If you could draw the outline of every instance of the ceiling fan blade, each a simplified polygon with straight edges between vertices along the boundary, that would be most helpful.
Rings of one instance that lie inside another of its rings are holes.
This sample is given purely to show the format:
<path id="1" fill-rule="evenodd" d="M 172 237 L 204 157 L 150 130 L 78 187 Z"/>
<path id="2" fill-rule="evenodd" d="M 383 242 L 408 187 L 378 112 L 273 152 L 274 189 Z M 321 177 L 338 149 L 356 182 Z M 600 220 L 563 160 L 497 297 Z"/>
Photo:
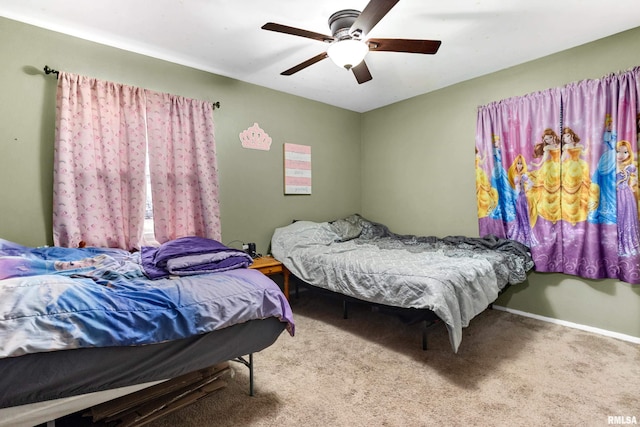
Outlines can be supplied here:
<path id="1" fill-rule="evenodd" d="M 410 53 L 435 54 L 438 50 L 442 42 L 438 40 L 426 40 L 404 39 L 395 39 L 373 38 L 366 41 L 368 42 L 370 51 L 380 51 L 403 52 Z"/>
<path id="2" fill-rule="evenodd" d="M 364 60 L 356 66 L 351 68 L 359 84 L 364 83 L 372 79 L 372 76 Z"/>
<path id="3" fill-rule="evenodd" d="M 328 57 L 327 52 L 323 52 L 289 69 L 280 74 L 288 76 L 298 72 Z"/>
<path id="4" fill-rule="evenodd" d="M 359 37 L 368 34 L 379 21 L 397 4 L 399 0 L 371 0 L 351 26 L 349 32 L 352 36 Z"/>
<path id="5" fill-rule="evenodd" d="M 329 43 L 335 41 L 334 37 L 310 31 L 275 23 L 269 22 L 261 27 L 262 29 L 277 32 L 318 40 L 319 41 Z"/>

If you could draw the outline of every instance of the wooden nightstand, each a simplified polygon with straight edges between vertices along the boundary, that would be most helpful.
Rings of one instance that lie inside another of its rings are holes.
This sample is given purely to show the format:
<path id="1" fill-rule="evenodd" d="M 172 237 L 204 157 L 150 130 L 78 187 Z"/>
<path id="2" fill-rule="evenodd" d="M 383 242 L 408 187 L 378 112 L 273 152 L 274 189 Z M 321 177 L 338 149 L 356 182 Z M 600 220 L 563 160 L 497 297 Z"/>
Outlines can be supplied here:
<path id="1" fill-rule="evenodd" d="M 248 267 L 252 269 L 255 269 L 268 276 L 275 274 L 282 274 L 284 281 L 284 286 L 283 293 L 286 299 L 289 300 L 289 280 L 290 272 L 281 262 L 270 256 L 264 256 L 254 259 L 254 263 Z"/>

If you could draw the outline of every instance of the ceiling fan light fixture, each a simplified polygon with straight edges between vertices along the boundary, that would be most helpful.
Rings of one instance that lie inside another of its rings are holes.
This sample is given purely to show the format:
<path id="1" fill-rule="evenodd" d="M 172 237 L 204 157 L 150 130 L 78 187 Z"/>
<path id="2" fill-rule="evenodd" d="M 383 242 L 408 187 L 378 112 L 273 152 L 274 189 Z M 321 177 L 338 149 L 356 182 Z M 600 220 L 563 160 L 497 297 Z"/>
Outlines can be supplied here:
<path id="1" fill-rule="evenodd" d="M 328 55 L 336 65 L 342 68 L 350 69 L 358 65 L 363 61 L 369 50 L 368 45 L 363 41 L 355 39 L 345 39 L 334 42 L 330 45 L 327 50 Z"/>
<path id="2" fill-rule="evenodd" d="M 400 0 L 370 0 L 361 12 L 354 9 L 348 9 L 337 11 L 330 16 L 328 22 L 331 32 L 331 36 L 285 25 L 269 22 L 262 26 L 262 29 L 308 38 L 322 42 L 329 43 L 328 49 L 284 71 L 279 74 L 289 76 L 298 72 L 329 57 L 336 64 L 340 67 L 351 71 L 359 85 L 371 81 L 372 77 L 367 65 L 363 60 L 369 51 L 414 53 L 421 54 L 435 54 L 442 43 L 438 40 L 381 38 L 373 39 L 364 39 L 383 17 L 397 4 Z"/>

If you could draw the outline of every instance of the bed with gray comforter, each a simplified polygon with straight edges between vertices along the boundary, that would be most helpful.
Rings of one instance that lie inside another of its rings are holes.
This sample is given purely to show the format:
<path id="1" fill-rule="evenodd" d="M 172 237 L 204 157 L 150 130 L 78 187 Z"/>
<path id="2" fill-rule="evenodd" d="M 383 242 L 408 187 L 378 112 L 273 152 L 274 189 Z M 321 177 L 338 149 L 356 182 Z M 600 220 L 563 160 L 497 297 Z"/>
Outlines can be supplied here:
<path id="1" fill-rule="evenodd" d="M 427 309 L 436 314 L 446 325 L 454 352 L 458 351 L 462 338 L 462 328 L 468 326 L 470 321 L 489 306 L 506 286 L 520 283 L 526 280 L 528 271 L 534 267 L 528 247 L 514 241 L 490 236 L 482 238 L 451 236 L 444 238 L 394 234 L 384 225 L 366 220 L 357 214 L 331 222 L 297 221 L 287 226 L 276 229 L 272 238 L 272 255 L 279 260 L 297 277 L 308 284 L 371 303 L 403 308 Z"/>

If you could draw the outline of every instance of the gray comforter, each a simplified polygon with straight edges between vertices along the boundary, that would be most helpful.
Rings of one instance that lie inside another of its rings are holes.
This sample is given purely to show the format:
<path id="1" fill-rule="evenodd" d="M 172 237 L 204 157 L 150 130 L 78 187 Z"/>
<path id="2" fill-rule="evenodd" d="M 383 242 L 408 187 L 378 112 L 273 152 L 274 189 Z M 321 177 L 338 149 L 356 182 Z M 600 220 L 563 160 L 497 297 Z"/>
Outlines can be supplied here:
<path id="1" fill-rule="evenodd" d="M 457 352 L 462 339 L 462 328 L 468 326 L 471 319 L 488 307 L 507 284 L 516 284 L 524 281 L 533 264 L 528 248 L 517 242 L 493 237 L 477 238 L 450 236 L 445 238 L 399 235 L 392 232 L 384 225 L 369 221 L 356 214 L 346 218 L 331 222 L 298 221 L 284 227 L 276 229 L 272 238 L 272 254 L 295 275 L 309 284 L 370 302 L 397 307 L 431 310 L 446 324 L 453 350 Z"/>

